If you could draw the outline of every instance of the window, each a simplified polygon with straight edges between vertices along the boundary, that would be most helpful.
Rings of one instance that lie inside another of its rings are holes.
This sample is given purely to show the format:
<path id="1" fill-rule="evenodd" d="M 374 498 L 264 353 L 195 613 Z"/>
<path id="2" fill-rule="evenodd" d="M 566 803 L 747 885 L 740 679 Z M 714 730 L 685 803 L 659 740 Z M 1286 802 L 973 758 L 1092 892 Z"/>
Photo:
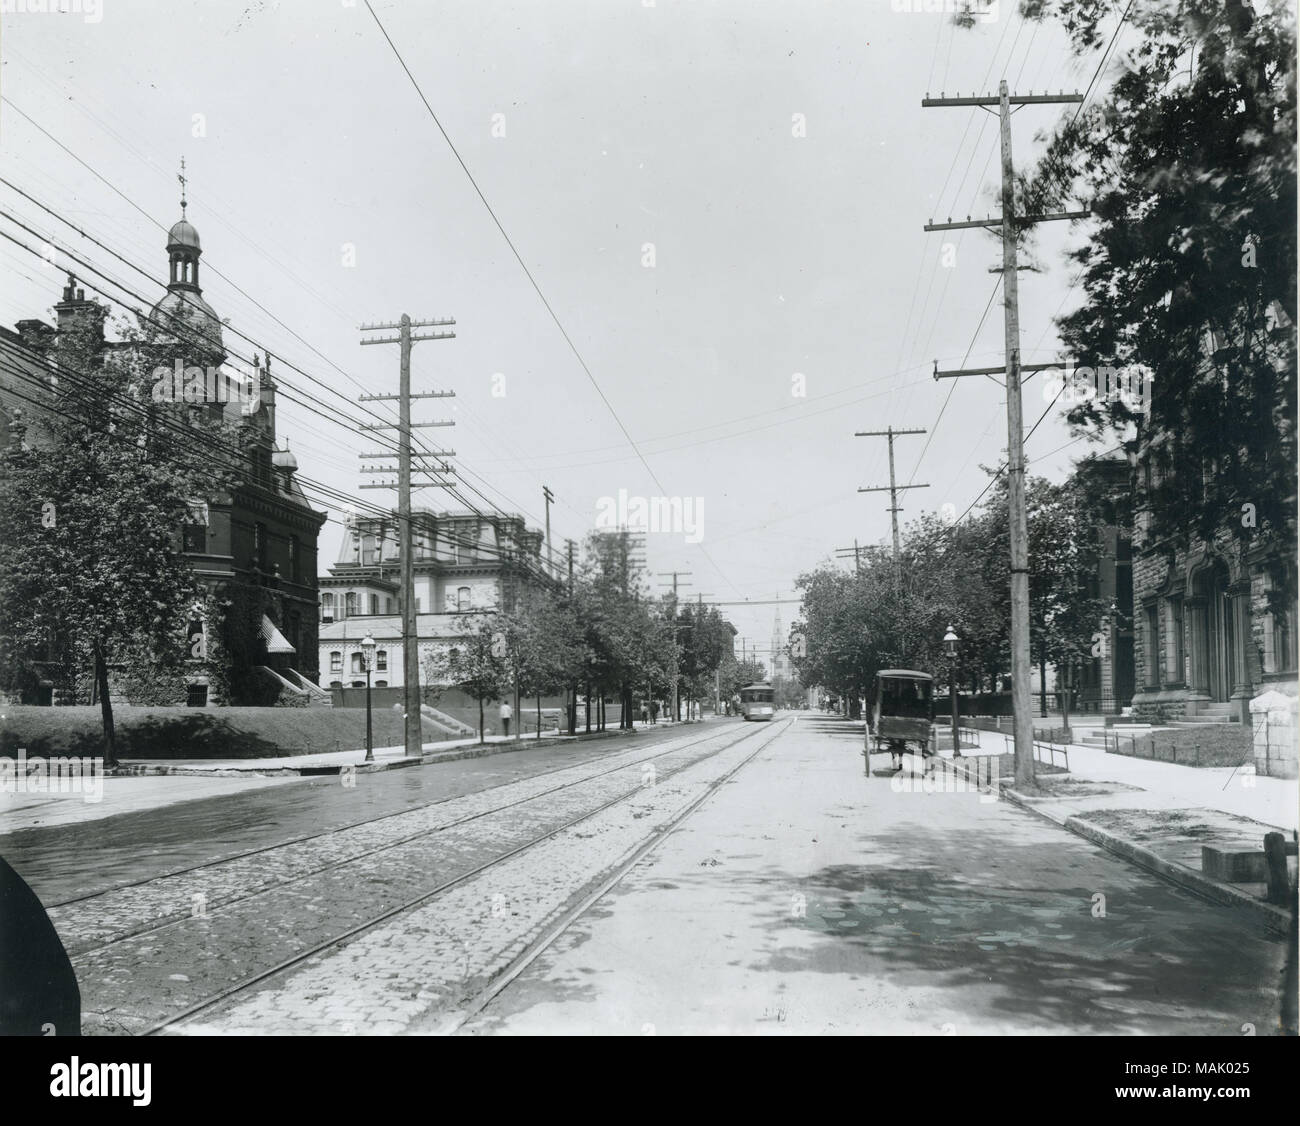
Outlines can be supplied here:
<path id="1" fill-rule="evenodd" d="M 1289 606 L 1275 606 L 1271 614 L 1272 652 L 1273 672 L 1290 672 L 1297 668 L 1297 644 L 1294 607 Z M 1294 584 L 1296 578 L 1293 574 L 1270 577 L 1269 586 L 1275 590 L 1280 587 L 1287 588 L 1289 584 Z"/>
<path id="2" fill-rule="evenodd" d="M 466 612 L 470 610 L 471 606 L 471 588 L 467 586 L 458 588 L 457 597 L 457 612 Z"/>
<path id="3" fill-rule="evenodd" d="M 190 619 L 187 628 L 187 654 L 190 659 L 201 660 L 206 657 L 206 640 L 204 626 L 201 619 Z"/>
<path id="4" fill-rule="evenodd" d="M 343 656 L 341 651 L 332 651 L 330 654 L 330 673 L 341 673 L 343 668 Z"/>
<path id="5" fill-rule="evenodd" d="M 266 569 L 268 545 L 265 525 L 261 523 L 254 523 L 253 552 L 253 563 L 262 570 Z"/>
<path id="6" fill-rule="evenodd" d="M 332 688 L 343 688 L 344 686 L 342 680 L 331 680 L 329 687 Z"/>
<path id="7" fill-rule="evenodd" d="M 358 613 L 357 598 L 356 592 L 347 592 L 345 596 L 345 617 L 350 617 L 354 616 Z"/>
<path id="8" fill-rule="evenodd" d="M 290 535 L 288 545 L 288 560 L 289 580 L 295 582 L 300 581 L 299 560 L 299 542 L 296 535 Z"/>
<path id="9" fill-rule="evenodd" d="M 205 502 L 195 501 L 188 506 L 186 521 L 182 528 L 182 551 L 188 553 L 205 553 L 207 549 L 207 536 L 209 524 L 209 513 L 208 506 Z"/>
<path id="10" fill-rule="evenodd" d="M 380 649 L 376 651 L 376 671 L 382 672 L 387 671 L 387 651 Z"/>
<path id="11" fill-rule="evenodd" d="M 1145 647 L 1144 662 L 1146 685 L 1150 687 L 1158 687 L 1160 683 L 1159 648 L 1159 611 L 1156 603 L 1145 607 Z"/>
<path id="12" fill-rule="evenodd" d="M 390 615 L 396 613 L 395 602 L 394 597 L 388 596 L 385 600 L 385 612 Z M 419 604 L 417 599 L 417 612 L 419 608 Z"/>
<path id="13" fill-rule="evenodd" d="M 331 592 L 324 592 L 321 597 L 322 601 L 322 618 L 327 621 L 331 621 L 334 616 L 334 594 Z"/>
<path id="14" fill-rule="evenodd" d="M 372 615 L 378 615 L 379 611 L 379 596 L 373 593 L 369 595 L 369 613 Z"/>
<path id="15" fill-rule="evenodd" d="M 1169 673 L 1173 683 L 1182 683 L 1184 679 L 1185 636 L 1184 627 L 1184 609 L 1183 598 L 1170 599 Z"/>
<path id="16" fill-rule="evenodd" d="M 351 655 L 351 673 L 356 674 L 365 672 L 363 653 L 356 652 Z"/>
<path id="17" fill-rule="evenodd" d="M 1290 611 L 1273 615 L 1274 666 L 1276 671 L 1282 672 L 1294 670 L 1297 664 L 1296 642 Z"/>
<path id="18" fill-rule="evenodd" d="M 385 680 L 379 680 L 374 682 L 374 687 L 379 688 L 387 687 L 389 683 Z"/>
<path id="19" fill-rule="evenodd" d="M 361 561 L 363 565 L 372 566 L 376 563 L 376 540 L 374 535 L 367 535 L 362 538 Z"/>

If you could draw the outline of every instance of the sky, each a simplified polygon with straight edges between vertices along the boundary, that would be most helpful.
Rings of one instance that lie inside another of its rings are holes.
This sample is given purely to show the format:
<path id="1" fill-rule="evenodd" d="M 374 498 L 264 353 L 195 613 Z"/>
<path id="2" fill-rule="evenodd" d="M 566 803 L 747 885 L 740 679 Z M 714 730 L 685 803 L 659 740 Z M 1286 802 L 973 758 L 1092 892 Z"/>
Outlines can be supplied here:
<path id="1" fill-rule="evenodd" d="M 456 394 L 417 403 L 414 418 L 457 423 L 420 432 L 428 445 L 455 450 L 465 499 L 544 523 L 543 484 L 553 491 L 552 540 L 583 539 L 612 498 L 682 498 L 696 524 L 647 534 L 648 569 L 682 572 L 680 595 L 715 602 L 765 660 L 776 610 L 787 628 L 799 606 L 736 604 L 795 599 L 795 578 L 858 543 L 889 541 L 888 494 L 856 491 L 889 483 L 885 440 L 853 437 L 859 429 L 926 428 L 895 443 L 898 484 L 927 484 L 900 494 L 904 521 L 931 510 L 955 518 L 979 495 L 1006 445 L 1005 397 L 994 379 L 932 380 L 930 369 L 1002 363 L 1001 244 L 983 229 L 925 234 L 925 222 L 999 213 L 997 118 L 980 108 L 921 108 L 924 94 L 987 92 L 1005 77 L 1013 92 L 1085 91 L 1098 58 L 1073 59 L 1058 26 L 1023 22 L 1005 0 L 992 18 L 961 30 L 948 14 L 893 10 L 902 0 L 605 0 L 374 2 L 374 10 L 423 93 L 425 105 L 363 0 L 152 3 L 64 0 L 68 13 L 36 11 L 36 0 L 5 0 L 0 18 L 0 164 L 3 177 L 131 263 L 124 264 L 3 183 L 0 229 L 31 244 L 12 217 L 53 238 L 53 265 L 1 239 L 0 322 L 50 315 L 63 283 L 67 248 L 154 301 L 167 281 L 163 229 L 180 217 L 178 169 L 185 158 L 189 218 L 203 237 L 203 295 L 229 325 L 227 344 L 273 354 L 275 374 L 316 410 L 280 399 L 276 422 L 306 477 L 354 497 L 353 508 L 395 503 L 395 494 L 361 489 L 358 454 L 375 447 L 355 426 L 393 412 L 357 397 L 397 391 L 398 349 L 360 346 L 360 323 L 454 316 L 456 338 L 415 345 L 412 387 Z M 1059 222 L 1040 227 L 1019 287 L 1024 360 L 1058 359 L 1052 320 L 1079 300 L 1064 253 L 1087 229 Z M 1026 442 L 1030 472 L 1059 481 L 1088 450 L 1051 411 Z M 1068 106 L 1028 106 L 1013 115 L 1013 153 L 1023 167 Z M 323 567 L 338 557 L 344 505 L 314 498 L 331 515 L 320 540 Z M 1026 430 L 1048 406 L 1033 380 L 1024 389 Z M 464 509 L 457 498 L 429 489 L 414 502 L 437 510 Z"/>

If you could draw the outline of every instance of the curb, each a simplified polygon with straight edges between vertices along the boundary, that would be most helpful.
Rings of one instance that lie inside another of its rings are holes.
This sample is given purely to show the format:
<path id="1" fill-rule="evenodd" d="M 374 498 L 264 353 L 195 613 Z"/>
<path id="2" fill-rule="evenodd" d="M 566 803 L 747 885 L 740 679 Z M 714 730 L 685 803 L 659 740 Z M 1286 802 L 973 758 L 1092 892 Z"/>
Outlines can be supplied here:
<path id="1" fill-rule="evenodd" d="M 1215 881 L 1186 865 L 1165 859 L 1149 849 L 1135 844 L 1078 816 L 1070 816 L 1060 822 L 1017 791 L 1004 787 L 1001 795 L 1020 808 L 1035 814 L 1077 835 L 1195 895 L 1222 906 L 1243 909 L 1255 916 L 1256 921 L 1287 936 L 1293 930 L 1290 909 L 1266 902 L 1226 884 Z"/>
<path id="2" fill-rule="evenodd" d="M 353 767 L 357 773 L 373 773 L 529 750 L 552 749 L 577 743 L 637 735 L 638 731 L 613 729 L 602 732 L 583 733 L 572 736 L 553 737 L 541 740 L 521 738 L 518 742 L 477 745 L 444 752 L 426 751 L 417 759 L 400 758 L 387 761 L 306 765 L 302 766 L 250 767 L 229 766 L 208 768 L 192 766 L 170 767 L 165 764 L 129 763 L 104 774 L 109 777 L 163 776 L 234 777 L 248 776 L 271 777 L 305 777 L 336 776 L 347 766 Z M 659 724 L 660 728 L 687 725 Z"/>

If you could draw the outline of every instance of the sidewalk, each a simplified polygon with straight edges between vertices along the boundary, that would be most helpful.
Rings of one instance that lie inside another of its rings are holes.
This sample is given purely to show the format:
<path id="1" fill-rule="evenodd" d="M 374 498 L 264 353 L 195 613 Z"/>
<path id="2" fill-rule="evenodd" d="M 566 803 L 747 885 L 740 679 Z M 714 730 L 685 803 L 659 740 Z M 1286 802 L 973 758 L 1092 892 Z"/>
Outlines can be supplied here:
<path id="1" fill-rule="evenodd" d="M 1262 852 L 1264 833 L 1281 830 L 1290 840 L 1300 823 L 1297 781 L 1244 774 L 1236 767 L 1201 768 L 1111 754 L 1100 747 L 1068 745 L 1069 773 L 1039 776 L 1039 786 L 1046 794 L 1018 794 L 1005 778 L 1002 796 L 1212 901 L 1250 910 L 1269 926 L 1291 927 L 1289 910 L 1266 902 L 1266 883 L 1218 881 L 1202 872 L 1201 848 L 1205 845 Z M 1011 750 L 1010 739 L 996 732 L 980 732 L 981 754 L 1001 753 Z M 1296 872 L 1294 857 L 1288 862 L 1293 880 Z"/>

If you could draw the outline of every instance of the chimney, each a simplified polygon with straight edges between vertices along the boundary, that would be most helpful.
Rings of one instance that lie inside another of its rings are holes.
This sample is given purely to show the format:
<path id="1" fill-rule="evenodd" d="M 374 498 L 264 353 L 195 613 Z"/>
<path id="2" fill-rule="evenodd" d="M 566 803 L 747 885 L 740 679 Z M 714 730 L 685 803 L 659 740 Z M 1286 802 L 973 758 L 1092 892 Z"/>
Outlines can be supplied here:
<path id="1" fill-rule="evenodd" d="M 63 289 L 63 300 L 55 305 L 58 335 L 66 340 L 77 338 L 87 341 L 97 350 L 104 342 L 104 321 L 107 315 L 107 309 L 99 304 L 97 300 L 85 300 L 84 289 L 76 287 L 74 275 L 68 274 L 68 285 Z"/>

